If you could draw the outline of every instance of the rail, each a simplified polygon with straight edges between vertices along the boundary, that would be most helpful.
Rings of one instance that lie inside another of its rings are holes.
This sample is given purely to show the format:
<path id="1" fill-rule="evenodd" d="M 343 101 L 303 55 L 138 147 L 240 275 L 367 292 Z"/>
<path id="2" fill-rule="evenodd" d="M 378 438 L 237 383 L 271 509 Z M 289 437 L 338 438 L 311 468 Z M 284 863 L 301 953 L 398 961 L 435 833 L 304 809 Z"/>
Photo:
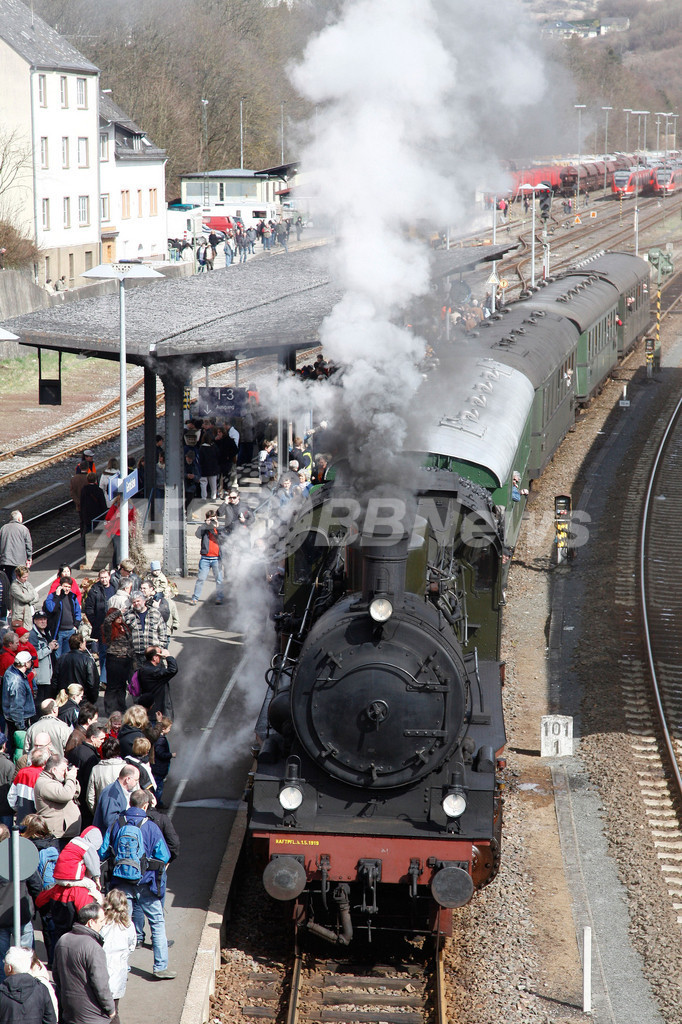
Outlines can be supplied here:
<path id="1" fill-rule="evenodd" d="M 640 596 L 648 663 L 652 682 L 654 698 L 665 745 L 674 777 L 677 785 L 678 793 L 682 793 L 682 775 L 665 711 L 662 687 L 657 670 L 652 641 L 652 630 L 648 611 L 649 605 L 649 595 L 647 589 L 647 580 L 646 563 L 649 552 L 649 531 L 654 487 L 658 479 L 659 470 L 667 449 L 671 434 L 678 424 L 682 407 L 682 399 L 680 399 L 669 421 L 656 453 L 651 471 L 643 508 L 639 558 Z"/>

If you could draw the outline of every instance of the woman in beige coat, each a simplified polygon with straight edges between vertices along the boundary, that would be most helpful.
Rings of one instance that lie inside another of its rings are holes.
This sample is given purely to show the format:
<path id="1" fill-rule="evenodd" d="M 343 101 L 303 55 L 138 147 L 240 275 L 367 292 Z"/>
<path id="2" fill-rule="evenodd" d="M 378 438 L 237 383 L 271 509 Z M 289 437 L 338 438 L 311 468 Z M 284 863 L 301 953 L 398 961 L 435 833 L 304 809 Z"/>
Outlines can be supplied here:
<path id="1" fill-rule="evenodd" d="M 70 766 L 66 759 L 54 754 L 48 760 L 42 773 L 37 777 L 34 788 L 34 796 L 37 813 L 43 817 L 50 831 L 51 835 L 58 839 L 65 838 L 71 839 L 79 835 L 81 830 L 81 814 L 77 799 L 80 793 L 80 786 L 77 780 L 77 770 L 75 766 Z"/>
<path id="2" fill-rule="evenodd" d="M 11 614 L 13 621 L 20 620 L 23 627 L 30 631 L 33 626 L 33 612 L 40 604 L 37 591 L 29 581 L 29 568 L 22 566 L 15 569 L 15 577 L 10 586 Z"/>

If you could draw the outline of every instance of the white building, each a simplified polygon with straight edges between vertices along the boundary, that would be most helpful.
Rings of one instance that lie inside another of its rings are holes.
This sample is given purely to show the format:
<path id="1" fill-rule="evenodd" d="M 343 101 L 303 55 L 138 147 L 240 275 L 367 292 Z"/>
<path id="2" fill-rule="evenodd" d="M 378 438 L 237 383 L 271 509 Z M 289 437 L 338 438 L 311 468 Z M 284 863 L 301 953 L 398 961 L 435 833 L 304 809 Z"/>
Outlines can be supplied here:
<path id="1" fill-rule="evenodd" d="M 42 254 L 34 274 L 41 283 L 64 275 L 72 285 L 81 272 L 99 260 L 99 166 L 97 146 L 99 70 L 19 0 L 0 0 L 0 66 L 3 70 L 0 97 L 1 156 L 16 162 L 23 151 L 26 155 L 15 179 L 0 197 L 0 218 L 10 220 L 21 233 L 35 241 Z"/>
<path id="2" fill-rule="evenodd" d="M 187 174 L 181 177 L 181 203 L 198 205 L 206 218 L 239 218 L 247 228 L 262 219 L 276 221 L 281 215 L 281 205 L 277 191 L 280 183 L 265 176 L 257 176 L 258 172 L 246 169 L 225 169 Z"/>
<path id="3" fill-rule="evenodd" d="M 100 209 L 102 240 L 102 262 L 109 262 L 122 259 L 165 257 L 167 252 L 166 208 L 165 197 L 165 170 L 166 154 L 149 140 L 142 130 L 115 105 L 107 93 L 101 93 L 100 98 L 100 122 L 99 145 L 100 175 Z"/>
<path id="4" fill-rule="evenodd" d="M 0 220 L 9 222 L 24 236 L 33 239 L 41 253 L 33 273 L 39 284 L 65 277 L 69 286 L 79 285 L 82 272 L 105 260 L 166 255 L 164 154 L 144 134 L 99 88 L 99 70 L 20 0 L 0 0 L 0 67 L 3 73 L 0 94 Z"/>

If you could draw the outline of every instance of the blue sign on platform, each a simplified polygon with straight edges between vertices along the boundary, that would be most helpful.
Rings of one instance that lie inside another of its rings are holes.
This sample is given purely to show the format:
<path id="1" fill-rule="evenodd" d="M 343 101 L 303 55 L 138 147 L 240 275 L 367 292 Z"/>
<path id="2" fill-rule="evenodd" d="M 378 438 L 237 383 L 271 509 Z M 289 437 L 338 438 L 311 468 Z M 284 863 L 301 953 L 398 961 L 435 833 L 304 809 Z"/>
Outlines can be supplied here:
<path id="1" fill-rule="evenodd" d="M 128 476 L 124 478 L 120 485 L 120 490 L 123 500 L 127 500 L 138 492 L 138 472 L 136 467 Z"/>

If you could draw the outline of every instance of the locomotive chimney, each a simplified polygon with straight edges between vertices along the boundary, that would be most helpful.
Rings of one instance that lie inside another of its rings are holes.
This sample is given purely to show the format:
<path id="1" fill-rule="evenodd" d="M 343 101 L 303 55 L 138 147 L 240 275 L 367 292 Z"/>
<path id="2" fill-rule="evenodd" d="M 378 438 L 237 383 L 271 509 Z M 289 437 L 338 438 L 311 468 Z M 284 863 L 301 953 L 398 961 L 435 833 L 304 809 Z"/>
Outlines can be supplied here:
<path id="1" fill-rule="evenodd" d="M 389 526 L 381 526 L 377 525 L 371 535 L 362 534 L 362 549 L 363 567 L 362 588 L 363 602 L 369 604 L 377 598 L 387 598 L 395 609 L 401 607 L 404 601 L 406 569 L 409 537 L 408 533 L 399 534 Z"/>

